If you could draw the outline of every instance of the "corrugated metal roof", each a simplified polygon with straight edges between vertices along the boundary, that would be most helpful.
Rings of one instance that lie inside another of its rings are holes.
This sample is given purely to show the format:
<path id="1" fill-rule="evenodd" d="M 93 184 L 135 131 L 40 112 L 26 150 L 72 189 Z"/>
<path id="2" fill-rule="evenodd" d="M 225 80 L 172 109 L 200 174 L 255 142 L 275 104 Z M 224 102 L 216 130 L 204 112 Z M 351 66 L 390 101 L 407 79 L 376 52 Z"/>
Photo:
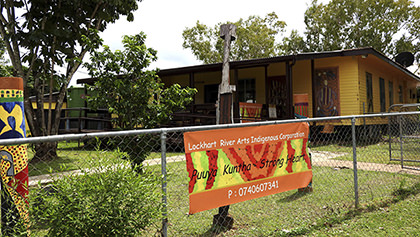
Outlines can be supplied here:
<path id="1" fill-rule="evenodd" d="M 365 47 L 367 48 L 347 49 L 331 51 L 302 53 L 291 55 L 278 56 L 267 58 L 253 59 L 237 61 L 230 61 L 230 68 L 234 69 L 256 67 L 264 66 L 273 63 L 292 61 L 308 60 L 332 57 L 354 56 L 371 54 L 396 68 L 416 80 L 420 82 L 420 77 L 416 75 L 398 63 L 371 47 Z M 214 64 L 208 64 L 166 69 L 161 69 L 158 74 L 160 76 L 167 76 L 202 72 L 221 71 L 222 69 L 222 63 L 216 63 Z M 89 78 L 77 80 L 77 83 L 92 83 L 95 79 Z"/>
<path id="2" fill-rule="evenodd" d="M 293 61 L 308 60 L 332 57 L 354 56 L 371 54 L 379 58 L 389 64 L 400 70 L 409 76 L 416 80 L 420 81 L 420 77 L 414 74 L 404 67 L 371 47 L 365 47 L 367 48 L 349 49 L 320 52 L 312 52 L 302 53 L 291 55 L 279 56 L 267 58 L 253 59 L 238 61 L 234 61 L 230 62 L 230 69 L 249 67 L 255 67 L 267 65 L 271 63 L 276 63 L 280 62 Z M 162 76 L 166 76 L 199 72 L 218 71 L 222 69 L 222 63 L 217 63 L 215 64 L 208 64 L 184 67 L 160 70 L 159 75 Z"/>

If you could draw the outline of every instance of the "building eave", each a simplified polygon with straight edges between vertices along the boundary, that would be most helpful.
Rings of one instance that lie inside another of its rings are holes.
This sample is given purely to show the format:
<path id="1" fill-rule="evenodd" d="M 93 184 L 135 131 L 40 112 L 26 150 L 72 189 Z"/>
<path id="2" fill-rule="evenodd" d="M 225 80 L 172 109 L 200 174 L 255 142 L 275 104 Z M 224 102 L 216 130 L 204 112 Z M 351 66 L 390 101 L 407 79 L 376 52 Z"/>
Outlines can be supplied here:
<path id="1" fill-rule="evenodd" d="M 308 60 L 312 60 L 324 58 L 337 57 L 354 56 L 373 55 L 404 73 L 410 77 L 420 82 L 420 77 L 416 75 L 398 63 L 371 47 L 365 47 L 367 48 L 349 49 L 320 52 L 301 53 L 292 55 L 279 56 L 267 58 L 253 59 L 238 61 L 234 61 L 230 62 L 230 69 L 235 69 L 257 67 L 263 67 L 273 63 Z M 215 63 L 213 64 L 206 64 L 175 68 L 163 69 L 158 72 L 158 75 L 162 77 L 175 75 L 221 71 L 222 69 L 222 63 Z M 95 79 L 91 78 L 87 78 L 85 79 L 78 79 L 76 83 L 81 84 L 86 83 L 92 85 Z"/>

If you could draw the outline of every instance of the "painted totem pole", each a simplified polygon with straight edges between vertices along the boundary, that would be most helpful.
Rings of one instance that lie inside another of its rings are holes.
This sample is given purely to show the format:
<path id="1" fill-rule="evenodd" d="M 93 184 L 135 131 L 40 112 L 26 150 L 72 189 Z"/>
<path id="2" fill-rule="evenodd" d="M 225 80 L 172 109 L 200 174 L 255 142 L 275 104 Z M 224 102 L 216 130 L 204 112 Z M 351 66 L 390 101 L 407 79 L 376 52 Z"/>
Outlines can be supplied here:
<path id="1" fill-rule="evenodd" d="M 3 236 L 7 236 L 11 233 L 18 223 L 22 223 L 29 224 L 28 207 L 28 202 L 27 198 L 28 192 L 28 168 L 27 145 L 9 145 L 7 146 L 0 146 L 0 150 L 1 164 L 0 168 L 1 176 L 1 208 L 2 232 Z M 7 139 L 26 138 L 26 133 L 24 111 L 24 105 L 23 82 L 22 78 L 6 77 L 0 78 L 0 139 Z"/>

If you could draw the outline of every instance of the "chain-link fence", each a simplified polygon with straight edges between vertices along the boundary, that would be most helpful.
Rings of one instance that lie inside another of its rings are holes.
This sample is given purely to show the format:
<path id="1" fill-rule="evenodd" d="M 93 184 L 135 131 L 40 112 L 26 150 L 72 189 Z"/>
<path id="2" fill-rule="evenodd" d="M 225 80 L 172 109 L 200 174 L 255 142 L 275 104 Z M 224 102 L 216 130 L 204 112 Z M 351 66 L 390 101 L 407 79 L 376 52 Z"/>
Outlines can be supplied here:
<path id="1" fill-rule="evenodd" d="M 393 200 L 404 190 L 419 184 L 420 179 L 420 112 L 397 113 L 356 116 L 304 119 L 228 125 L 140 130 L 30 138 L 0 141 L 0 146 L 4 149 L 26 143 L 29 160 L 29 225 L 24 224 L 35 236 L 56 235 L 81 231 L 82 235 L 91 236 L 103 234 L 122 236 L 159 235 L 180 236 L 211 235 L 221 232 L 227 235 L 280 235 L 305 233 L 312 227 L 330 220 L 344 218 L 356 207 L 379 205 Z M 313 181 L 311 190 L 307 189 L 303 191 L 294 190 L 230 205 L 229 214 L 234 220 L 233 228 L 226 230 L 213 226 L 213 217 L 219 210 L 214 209 L 189 215 L 188 185 L 189 181 L 185 158 L 183 132 L 235 127 L 258 126 L 294 122 L 306 122 L 310 124 L 309 145 L 312 163 Z M 40 147 L 48 145 L 52 148 L 48 156 L 39 156 Z M 7 157 L 2 157 L 2 176 L 8 175 Z M 2 218 L 11 212 L 2 196 Z M 10 226 L 2 220 L 2 232 Z"/>

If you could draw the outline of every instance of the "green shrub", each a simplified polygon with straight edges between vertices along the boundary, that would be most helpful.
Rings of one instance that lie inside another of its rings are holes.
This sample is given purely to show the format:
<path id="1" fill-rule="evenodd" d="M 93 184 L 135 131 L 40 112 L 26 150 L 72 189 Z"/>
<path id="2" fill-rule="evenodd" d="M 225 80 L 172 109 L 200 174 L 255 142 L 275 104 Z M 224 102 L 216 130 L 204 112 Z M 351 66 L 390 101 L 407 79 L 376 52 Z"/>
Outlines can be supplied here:
<path id="1" fill-rule="evenodd" d="M 87 149 L 114 151 L 119 152 L 119 157 L 130 161 L 133 169 L 137 172 L 142 173 L 142 162 L 149 156 L 151 152 L 160 152 L 160 134 L 141 134 L 139 135 L 128 135 L 110 138 L 110 137 L 99 138 L 89 139 L 84 141 L 84 148 Z"/>
<path id="2" fill-rule="evenodd" d="M 31 215 L 33 222 L 33 226 L 44 226 L 48 231 L 48 236 L 132 236 L 137 235 L 150 225 L 160 219 L 161 215 L 160 192 L 160 181 L 159 176 L 151 173 L 145 173 L 140 175 L 132 170 L 129 164 L 102 165 L 98 163 L 92 169 L 83 171 L 81 175 L 72 175 L 56 180 L 50 190 L 41 190 L 31 198 Z"/>
<path id="3" fill-rule="evenodd" d="M 117 143 L 116 144 L 119 151 L 123 152 L 122 159 L 128 159 L 131 163 L 133 169 L 137 172 L 142 173 L 142 163 L 150 154 L 152 152 L 160 151 L 160 138 L 158 134 L 144 134 L 140 135 L 119 137 L 113 141 Z"/>
<path id="4" fill-rule="evenodd" d="M 1 193 L 1 202 L 2 200 L 1 209 L 1 213 L 2 217 L 1 222 L 1 233 L 0 235 L 5 236 L 27 236 L 28 232 L 27 231 L 27 226 L 25 222 L 24 218 L 21 218 L 17 208 L 10 195 L 6 188 Z"/>

